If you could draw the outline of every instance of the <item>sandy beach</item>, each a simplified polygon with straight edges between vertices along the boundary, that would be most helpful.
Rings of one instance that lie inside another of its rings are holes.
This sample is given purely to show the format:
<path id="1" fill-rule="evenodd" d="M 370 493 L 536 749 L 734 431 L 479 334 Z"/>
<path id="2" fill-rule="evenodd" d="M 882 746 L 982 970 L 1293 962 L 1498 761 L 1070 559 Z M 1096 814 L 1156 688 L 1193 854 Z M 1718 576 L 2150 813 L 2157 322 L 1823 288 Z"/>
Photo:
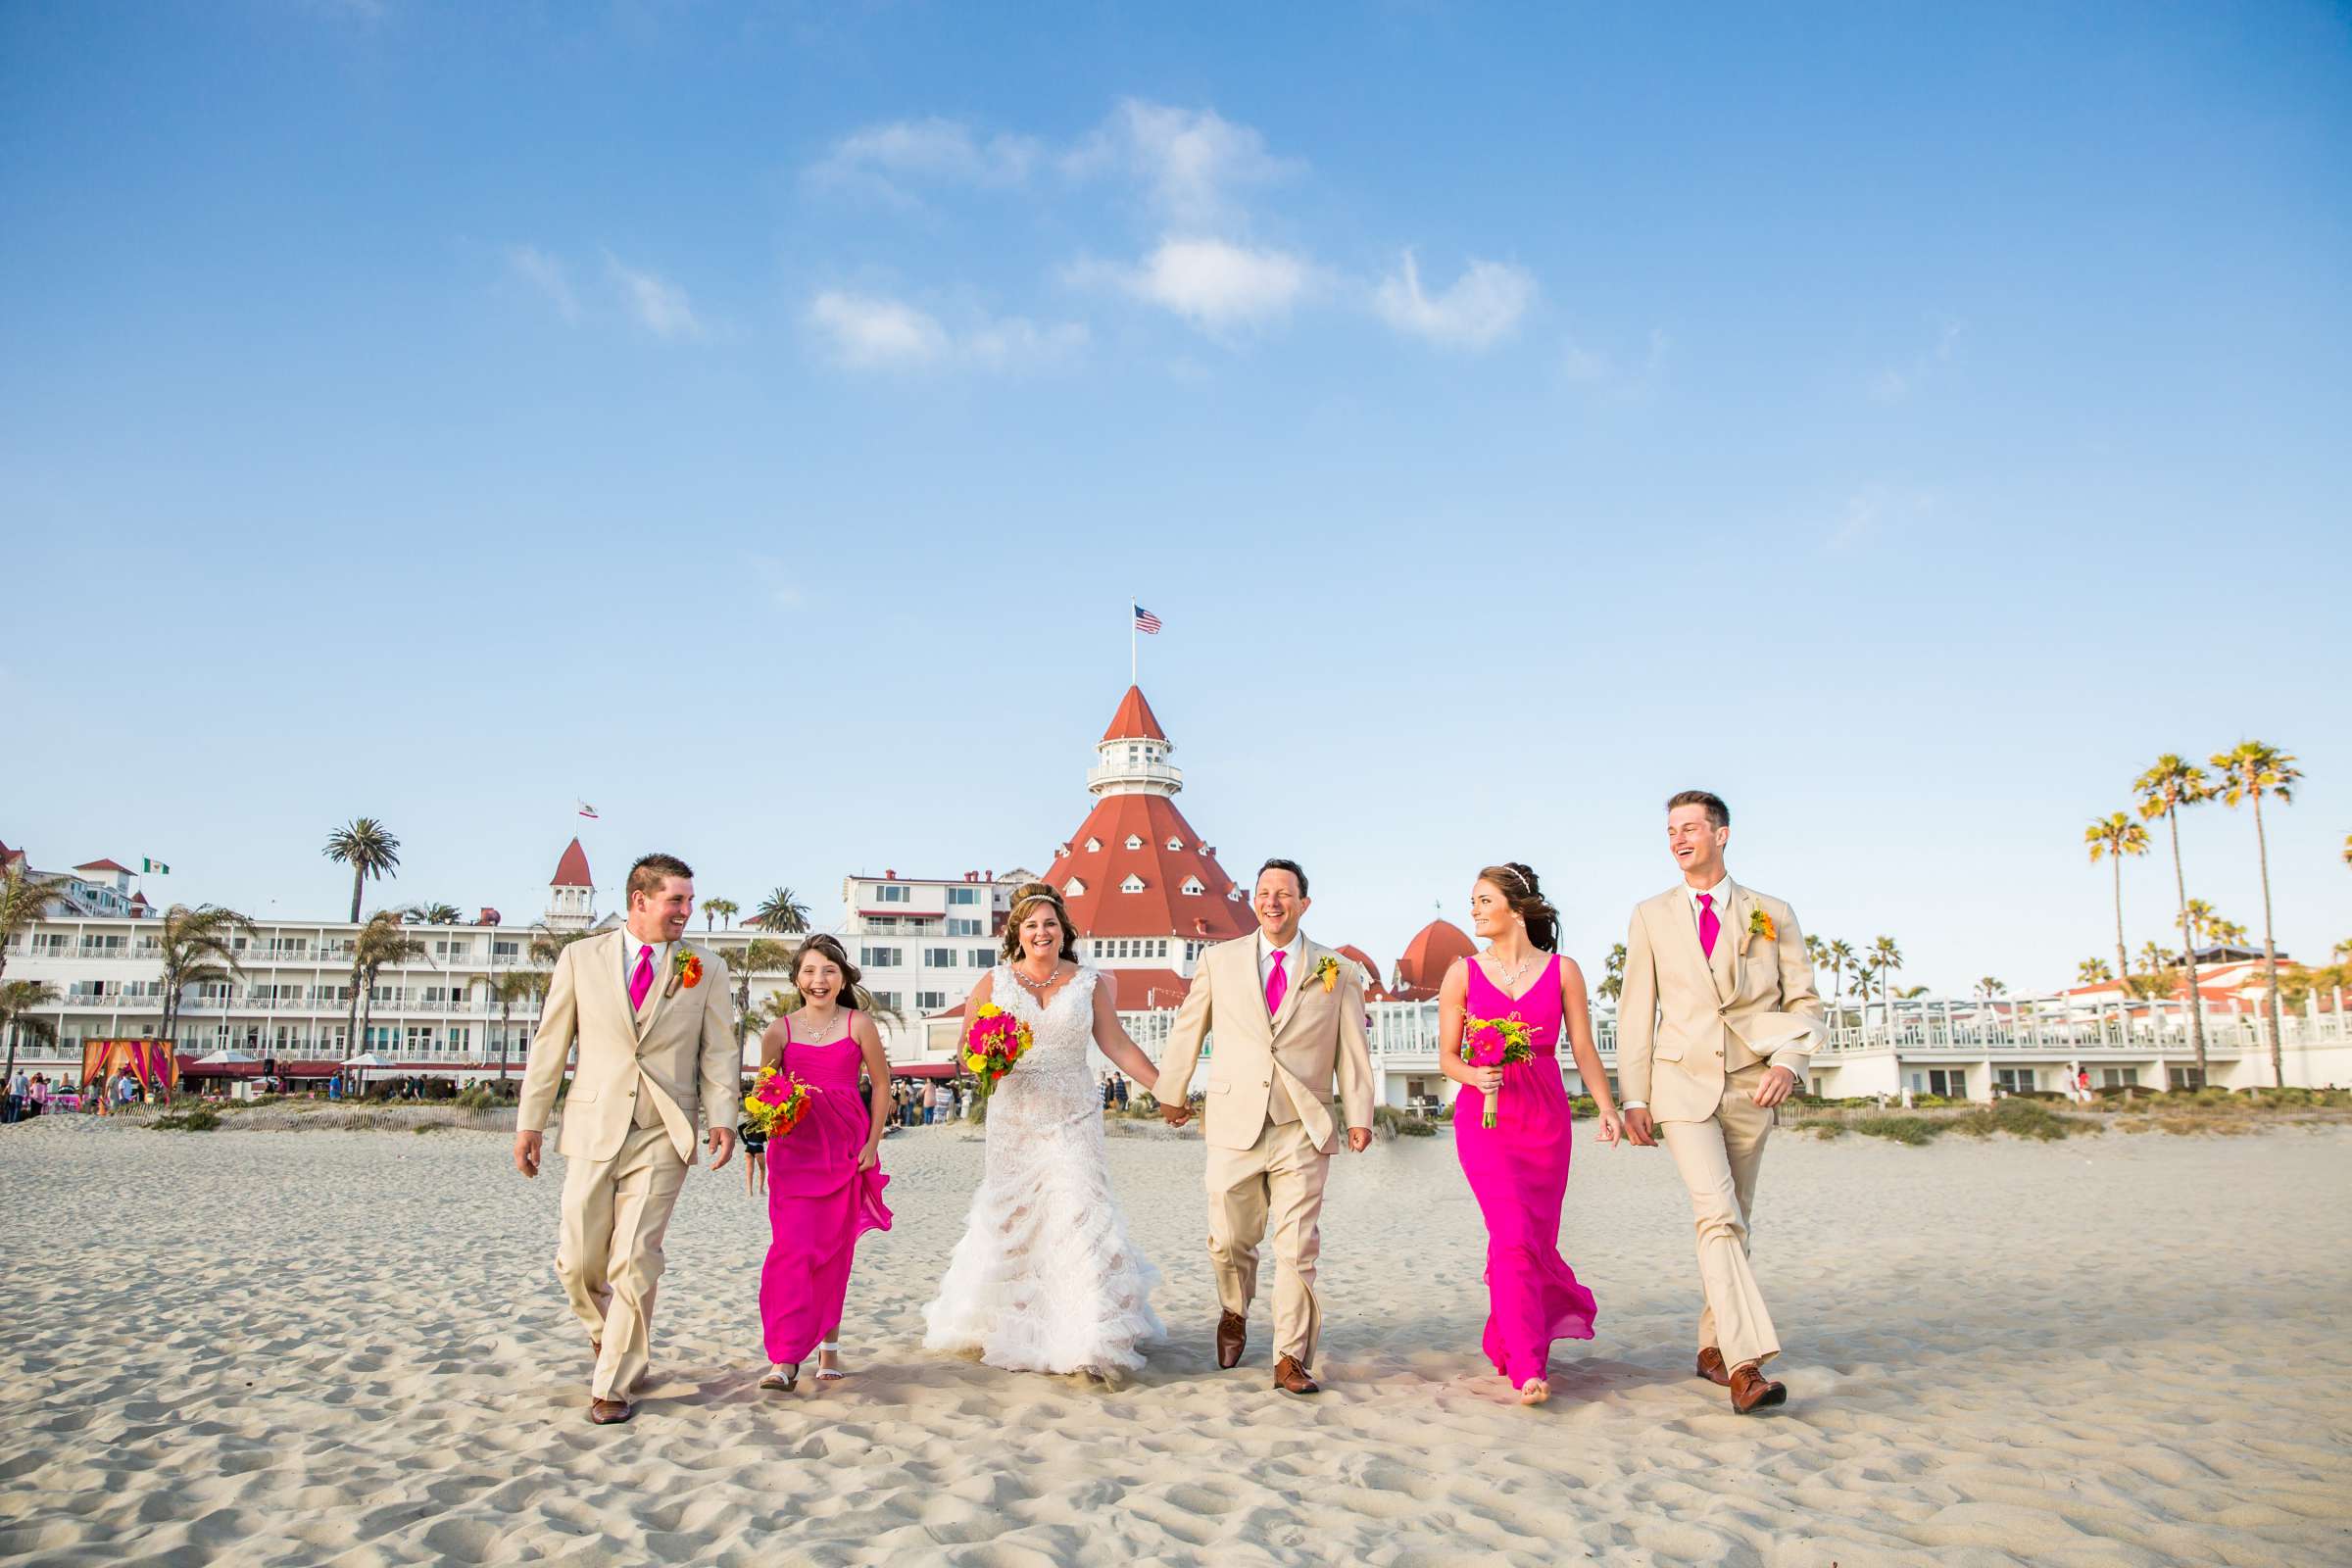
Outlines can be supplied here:
<path id="1" fill-rule="evenodd" d="M 1601 1302 L 1597 1339 L 1555 1355 L 1554 1402 L 1522 1410 L 1478 1356 L 1483 1235 L 1447 1139 L 1388 1141 L 1334 1170 L 1325 1219 L 1326 1394 L 1300 1402 L 1268 1388 L 1263 1298 L 1243 1369 L 1214 1369 L 1197 1142 L 1151 1134 L 1113 1139 L 1113 1174 L 1138 1238 L 1168 1276 L 1156 1299 L 1173 1337 L 1125 1390 L 1004 1373 L 919 1351 L 920 1311 L 961 1223 L 981 1146 L 958 1128 L 899 1133 L 885 1147 L 897 1230 L 869 1240 L 851 1295 L 847 1383 L 787 1397 L 759 1393 L 753 1289 L 765 1221 L 735 1170 L 692 1175 L 671 1232 L 651 1384 L 633 1425 L 598 1430 L 584 1420 L 586 1348 L 550 1276 L 561 1166 L 527 1184 L 508 1168 L 506 1137 L 477 1131 L 161 1133 L 63 1119 L 0 1136 L 13 1244 L 0 1380 L 0 1557 L 38 1563 L 1287 1563 L 2027 1564 L 2308 1564 L 2352 1559 L 2352 1349 L 2337 1329 L 2352 1284 L 2352 1130 L 2289 1127 L 2238 1138 L 2108 1134 L 2047 1145 L 1951 1139 L 1924 1149 L 1781 1136 L 1766 1164 L 1755 1257 L 1787 1345 L 1788 1409 L 1743 1420 L 1689 1372 L 1697 1297 L 1686 1203 L 1663 1153 L 1580 1149 L 1563 1250 Z"/>

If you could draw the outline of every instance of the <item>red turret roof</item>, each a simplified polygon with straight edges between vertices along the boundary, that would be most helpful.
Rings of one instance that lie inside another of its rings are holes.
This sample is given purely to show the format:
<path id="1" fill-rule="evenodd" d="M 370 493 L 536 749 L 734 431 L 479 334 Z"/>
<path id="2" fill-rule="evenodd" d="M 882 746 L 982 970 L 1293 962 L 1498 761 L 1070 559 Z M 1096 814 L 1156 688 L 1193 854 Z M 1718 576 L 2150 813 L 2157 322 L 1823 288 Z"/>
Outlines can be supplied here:
<path id="1" fill-rule="evenodd" d="M 1152 794 L 1122 794 L 1102 797 L 1042 875 L 1062 889 L 1079 935 L 1091 937 L 1162 937 L 1214 942 L 1241 936 L 1255 926 L 1247 905 L 1229 898 L 1235 885 L 1169 798 Z M 1123 892 L 1120 888 L 1132 875 L 1143 883 L 1141 891 Z M 1188 879 L 1199 881 L 1201 891 L 1191 895 L 1182 891 Z M 1071 892 L 1072 880 L 1083 883 L 1084 893 Z M 1136 849 L 1126 846 L 1130 836 L 1140 841 Z M 1090 840 L 1101 847 L 1089 852 Z"/>
<path id="2" fill-rule="evenodd" d="M 1102 737 L 1103 742 L 1119 739 L 1147 739 L 1164 742 L 1167 738 L 1139 687 L 1131 685 Z"/>
<path id="3" fill-rule="evenodd" d="M 1380 967 L 1370 956 L 1359 948 L 1352 945 L 1341 945 L 1333 951 L 1354 962 L 1362 969 L 1366 977 L 1366 997 L 1368 1001 L 1386 1001 L 1388 996 Z"/>
<path id="4" fill-rule="evenodd" d="M 1447 969 L 1458 959 L 1468 958 L 1476 953 L 1475 944 L 1459 928 L 1441 918 L 1430 923 L 1412 938 L 1398 961 L 1396 972 L 1396 996 L 1398 1000 L 1417 1001 L 1436 997 Z"/>
<path id="5" fill-rule="evenodd" d="M 123 873 L 128 872 L 129 868 L 114 861 L 110 858 L 103 858 L 97 861 L 85 862 L 75 867 L 76 870 L 86 870 Z"/>
<path id="6" fill-rule="evenodd" d="M 579 839 L 575 836 L 569 843 L 560 861 L 550 886 L 594 888 L 587 858 Z"/>

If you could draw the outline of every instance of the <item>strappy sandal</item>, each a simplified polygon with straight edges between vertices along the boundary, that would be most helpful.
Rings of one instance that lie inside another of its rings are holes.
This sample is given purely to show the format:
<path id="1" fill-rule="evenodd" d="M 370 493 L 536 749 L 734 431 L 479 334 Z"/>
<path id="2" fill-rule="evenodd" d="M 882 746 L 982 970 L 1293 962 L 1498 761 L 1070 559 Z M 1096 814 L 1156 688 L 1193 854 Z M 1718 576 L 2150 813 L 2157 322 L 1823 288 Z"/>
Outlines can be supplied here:
<path id="1" fill-rule="evenodd" d="M 771 1365 L 771 1371 L 759 1381 L 758 1388 L 763 1391 L 790 1393 L 796 1391 L 801 1369 L 799 1363 L 794 1363 L 788 1368 L 780 1364 Z"/>
<path id="2" fill-rule="evenodd" d="M 825 1342 L 818 1347 L 820 1359 L 818 1369 L 815 1375 L 818 1382 L 839 1381 L 846 1378 L 846 1373 L 836 1367 L 826 1367 L 823 1363 L 821 1357 L 825 1355 L 839 1356 L 839 1342 Z"/>

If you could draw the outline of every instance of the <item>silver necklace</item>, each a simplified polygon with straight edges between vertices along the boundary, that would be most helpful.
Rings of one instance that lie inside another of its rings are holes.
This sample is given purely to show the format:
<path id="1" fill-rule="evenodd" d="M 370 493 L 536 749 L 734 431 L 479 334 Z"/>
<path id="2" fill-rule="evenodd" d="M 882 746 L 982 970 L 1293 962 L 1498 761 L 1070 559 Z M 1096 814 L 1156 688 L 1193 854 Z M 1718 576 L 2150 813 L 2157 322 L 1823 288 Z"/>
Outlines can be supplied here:
<path id="1" fill-rule="evenodd" d="M 1509 971 L 1499 981 L 1500 988 L 1508 992 L 1516 989 L 1518 981 L 1534 966 L 1535 957 L 1531 956 Z M 1501 961 L 1491 947 L 1486 956 L 1490 961 L 1500 967 Z"/>
<path id="2" fill-rule="evenodd" d="M 1017 963 L 1011 966 L 1017 980 L 1038 1000 L 1042 1002 L 1044 990 L 1051 988 L 1057 975 L 1060 959 L 1056 957 L 1044 980 L 1033 980 Z"/>

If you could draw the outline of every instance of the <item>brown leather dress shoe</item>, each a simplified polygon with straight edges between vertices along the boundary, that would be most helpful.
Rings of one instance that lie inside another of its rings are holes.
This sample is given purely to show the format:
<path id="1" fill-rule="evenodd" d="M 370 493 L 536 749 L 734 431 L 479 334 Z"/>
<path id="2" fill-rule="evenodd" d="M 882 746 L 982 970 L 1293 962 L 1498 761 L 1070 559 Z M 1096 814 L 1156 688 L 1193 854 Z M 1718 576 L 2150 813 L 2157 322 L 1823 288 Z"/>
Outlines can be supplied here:
<path id="1" fill-rule="evenodd" d="M 1747 1414 L 1761 1408 L 1780 1405 L 1786 1402 L 1787 1395 L 1785 1385 L 1764 1377 L 1758 1364 L 1751 1361 L 1732 1370 L 1729 1383 L 1731 1405 L 1737 1413 Z"/>
<path id="2" fill-rule="evenodd" d="M 1720 1387 L 1730 1387 L 1731 1379 L 1719 1348 L 1708 1346 L 1697 1352 L 1695 1375 Z"/>
<path id="3" fill-rule="evenodd" d="M 1215 1335 L 1217 1362 L 1221 1369 L 1230 1369 L 1238 1365 L 1245 1351 L 1247 1323 L 1246 1316 L 1226 1310 L 1221 1312 Z"/>
<path id="4" fill-rule="evenodd" d="M 632 1417 L 634 1408 L 625 1400 L 592 1397 L 589 1408 L 589 1418 L 593 1424 L 603 1425 L 627 1423 Z"/>
<path id="5" fill-rule="evenodd" d="M 1305 1396 L 1317 1394 L 1320 1388 L 1295 1357 L 1284 1355 L 1278 1359 L 1274 1374 L 1274 1388 L 1295 1395 Z"/>

